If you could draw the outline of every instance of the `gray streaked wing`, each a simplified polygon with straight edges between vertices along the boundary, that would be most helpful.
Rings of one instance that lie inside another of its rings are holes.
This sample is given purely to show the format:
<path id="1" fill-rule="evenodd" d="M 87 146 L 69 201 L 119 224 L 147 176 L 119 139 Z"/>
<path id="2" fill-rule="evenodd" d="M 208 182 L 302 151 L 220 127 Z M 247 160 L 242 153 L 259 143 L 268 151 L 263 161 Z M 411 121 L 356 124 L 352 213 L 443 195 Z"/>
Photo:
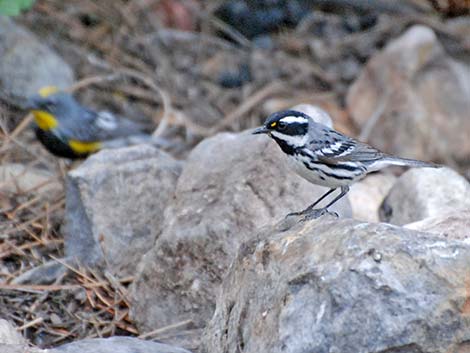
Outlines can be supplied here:
<path id="1" fill-rule="evenodd" d="M 113 114 L 106 112 L 100 112 L 98 113 L 84 108 L 83 110 L 78 118 L 74 120 L 69 120 L 61 125 L 60 130 L 61 135 L 67 138 L 84 142 L 89 142 L 104 141 L 113 139 L 142 133 L 143 129 L 143 126 L 137 123 L 127 119 L 114 116 Z"/>
<path id="2" fill-rule="evenodd" d="M 326 163 L 332 164 L 350 162 L 363 162 L 366 164 L 374 161 L 385 156 L 383 153 L 368 145 L 359 141 L 353 139 L 323 125 L 310 121 L 309 126 L 309 131 L 310 139 L 308 146 L 315 156 Z"/>
<path id="3" fill-rule="evenodd" d="M 129 119 L 112 114 L 108 112 L 99 112 L 97 118 L 95 119 L 93 128 L 96 130 L 96 134 L 99 138 L 99 140 L 107 140 L 135 135 L 144 133 L 145 128 L 143 125 Z"/>
<path id="4" fill-rule="evenodd" d="M 59 126 L 58 130 L 63 138 L 69 140 L 69 139 L 85 142 L 94 142 L 98 141 L 98 137 L 97 132 L 95 127 L 94 129 L 94 122 L 96 118 L 96 113 L 90 110 L 84 108 L 80 106 L 78 110 L 72 115 L 62 121 Z"/>
<path id="5" fill-rule="evenodd" d="M 350 162 L 361 162 L 367 164 L 375 161 L 384 157 L 385 154 L 364 143 L 348 138 L 348 141 L 337 142 L 326 149 L 320 150 L 316 154 L 320 161 L 331 163 Z M 327 152 L 325 154 L 321 151 Z"/>

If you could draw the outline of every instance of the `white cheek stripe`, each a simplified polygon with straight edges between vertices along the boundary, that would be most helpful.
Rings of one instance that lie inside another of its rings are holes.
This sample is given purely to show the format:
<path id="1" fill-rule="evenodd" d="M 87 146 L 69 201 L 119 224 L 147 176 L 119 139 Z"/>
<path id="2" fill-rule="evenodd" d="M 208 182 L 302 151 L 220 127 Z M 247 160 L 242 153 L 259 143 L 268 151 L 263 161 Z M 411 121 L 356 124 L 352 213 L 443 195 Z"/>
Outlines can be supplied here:
<path id="1" fill-rule="evenodd" d="M 271 134 L 276 137 L 287 142 L 288 143 L 296 147 L 301 147 L 305 145 L 308 139 L 308 133 L 307 135 L 297 136 L 292 136 L 286 135 L 276 131 L 271 131 Z"/>
<path id="2" fill-rule="evenodd" d="M 291 123 L 307 123 L 308 121 L 305 117 L 297 116 L 287 116 L 283 118 L 278 121 L 283 122 L 288 124 Z"/>

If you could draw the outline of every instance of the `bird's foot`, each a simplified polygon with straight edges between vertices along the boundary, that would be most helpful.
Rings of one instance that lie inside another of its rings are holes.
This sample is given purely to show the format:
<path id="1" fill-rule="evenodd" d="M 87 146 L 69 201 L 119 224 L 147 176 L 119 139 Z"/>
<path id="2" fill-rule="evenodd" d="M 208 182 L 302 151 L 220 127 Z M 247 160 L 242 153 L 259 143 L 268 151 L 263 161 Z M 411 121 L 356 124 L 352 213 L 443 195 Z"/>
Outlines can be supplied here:
<path id="1" fill-rule="evenodd" d="M 286 215 L 285 218 L 287 218 L 295 216 L 299 216 L 304 214 L 304 211 L 300 211 L 298 212 L 293 212 Z"/>
<path id="2" fill-rule="evenodd" d="M 314 209 L 307 212 L 306 212 L 305 216 L 301 221 L 303 222 L 311 220 L 316 219 L 326 214 L 333 216 L 337 218 L 340 216 L 335 212 L 331 212 L 329 211 L 325 208 L 321 208 L 319 209 Z"/>

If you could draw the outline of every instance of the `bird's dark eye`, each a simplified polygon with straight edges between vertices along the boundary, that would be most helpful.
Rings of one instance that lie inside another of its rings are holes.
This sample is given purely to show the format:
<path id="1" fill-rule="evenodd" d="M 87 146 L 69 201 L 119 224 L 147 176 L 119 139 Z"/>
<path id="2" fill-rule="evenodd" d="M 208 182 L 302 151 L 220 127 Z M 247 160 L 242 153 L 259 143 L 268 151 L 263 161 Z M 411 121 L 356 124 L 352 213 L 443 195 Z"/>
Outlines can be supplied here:
<path id="1" fill-rule="evenodd" d="M 288 125 L 284 122 L 280 122 L 282 121 L 278 122 L 277 126 L 278 128 L 278 130 L 285 130 L 285 129 L 287 126 Z"/>

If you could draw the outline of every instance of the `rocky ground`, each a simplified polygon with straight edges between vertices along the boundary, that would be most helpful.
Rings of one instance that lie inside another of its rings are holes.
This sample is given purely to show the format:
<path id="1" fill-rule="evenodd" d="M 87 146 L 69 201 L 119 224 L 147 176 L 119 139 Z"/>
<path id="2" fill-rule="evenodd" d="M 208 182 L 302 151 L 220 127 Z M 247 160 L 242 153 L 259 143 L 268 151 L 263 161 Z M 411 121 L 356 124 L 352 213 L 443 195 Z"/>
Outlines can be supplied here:
<path id="1" fill-rule="evenodd" d="M 389 1 L 274 1 L 248 5 L 243 1 L 209 2 L 195 1 L 140 1 L 38 0 L 32 9 L 13 19 L 0 16 L 0 159 L 0 352 L 156 352 L 171 352 L 459 353 L 470 352 L 470 87 L 470 18 L 464 2 Z M 443 164 L 443 169 L 393 169 L 368 176 L 332 209 L 340 218 L 327 215 L 307 223 L 285 214 L 304 208 L 325 191 L 292 174 L 277 146 L 265 136 L 251 136 L 249 129 L 261 123 L 268 113 L 298 105 L 305 111 L 317 104 L 331 114 L 333 127 L 387 152 Z M 164 142 L 161 146 L 139 145 L 103 151 L 74 163 L 53 158 L 37 143 L 29 127 L 32 118 L 22 109 L 26 98 L 44 85 L 55 85 L 73 92 L 82 102 L 155 124 L 155 134 Z"/>

